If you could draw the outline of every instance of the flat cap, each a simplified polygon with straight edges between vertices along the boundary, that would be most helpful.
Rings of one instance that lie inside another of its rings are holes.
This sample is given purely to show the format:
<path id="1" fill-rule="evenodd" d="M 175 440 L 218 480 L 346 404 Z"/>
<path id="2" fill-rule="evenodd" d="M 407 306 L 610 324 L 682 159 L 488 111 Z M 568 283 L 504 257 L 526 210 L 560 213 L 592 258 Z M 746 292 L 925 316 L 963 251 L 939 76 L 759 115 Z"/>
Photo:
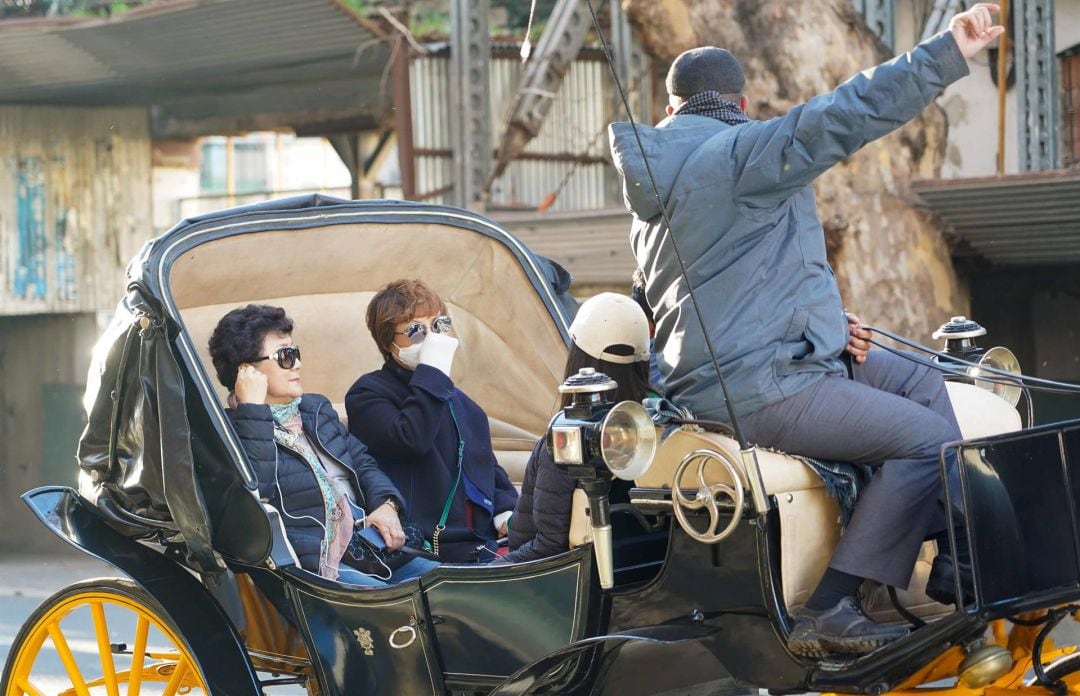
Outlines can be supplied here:
<path id="1" fill-rule="evenodd" d="M 679 55 L 672 64 L 667 74 L 666 83 L 667 90 L 670 95 L 686 98 L 705 91 L 714 91 L 724 94 L 740 94 L 745 86 L 745 76 L 739 61 L 727 50 L 711 46 L 706 46 L 688 50 Z"/>

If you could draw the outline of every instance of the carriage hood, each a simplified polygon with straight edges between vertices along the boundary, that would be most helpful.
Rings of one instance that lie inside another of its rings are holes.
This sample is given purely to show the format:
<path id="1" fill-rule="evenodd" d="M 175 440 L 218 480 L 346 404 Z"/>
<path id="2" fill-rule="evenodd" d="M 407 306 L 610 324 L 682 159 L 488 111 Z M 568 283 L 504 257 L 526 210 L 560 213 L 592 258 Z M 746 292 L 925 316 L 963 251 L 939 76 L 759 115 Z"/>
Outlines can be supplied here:
<path id="1" fill-rule="evenodd" d="M 250 562 L 259 562 L 269 550 L 269 535 L 237 533 L 263 516 L 252 493 L 256 481 L 224 412 L 224 396 L 209 359 L 207 340 L 218 319 L 230 309 L 252 302 L 283 306 L 296 323 L 294 338 L 304 348 L 304 388 L 340 404 L 351 381 L 383 363 L 363 320 L 368 299 L 383 285 L 398 278 L 421 278 L 446 300 L 461 344 L 454 366 L 454 381 L 487 411 L 496 437 L 529 441 L 543 433 L 554 407 L 568 345 L 568 327 L 578 305 L 569 294 L 570 276 L 562 267 L 533 253 L 494 222 L 464 209 L 395 201 L 347 201 L 319 195 L 279 200 L 188 219 L 146 245 L 127 268 L 127 293 L 94 351 L 84 400 L 89 422 L 79 442 L 80 493 L 133 533 L 183 538 L 192 564 L 209 571 L 222 568 L 215 551 Z"/>

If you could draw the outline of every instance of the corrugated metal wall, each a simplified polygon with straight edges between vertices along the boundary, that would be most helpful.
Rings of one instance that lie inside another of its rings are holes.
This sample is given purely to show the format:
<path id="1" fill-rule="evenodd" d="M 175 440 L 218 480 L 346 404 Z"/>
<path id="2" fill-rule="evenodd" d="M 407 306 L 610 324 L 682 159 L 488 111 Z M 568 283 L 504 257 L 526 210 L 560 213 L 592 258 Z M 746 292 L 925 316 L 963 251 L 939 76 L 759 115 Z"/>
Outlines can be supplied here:
<path id="1" fill-rule="evenodd" d="M 573 174 L 559 194 L 552 210 L 579 210 L 620 206 L 621 200 L 613 170 L 604 162 L 576 163 L 582 156 L 596 158 L 605 157 L 607 148 L 606 126 L 611 117 L 614 103 L 614 88 L 606 64 L 600 60 L 580 59 L 573 63 L 564 79 L 540 132 L 526 147 L 526 157 L 515 160 L 495 183 L 490 201 L 492 205 L 538 206 L 555 189 L 573 167 Z M 410 74 L 416 168 L 417 195 L 433 202 L 450 202 L 450 196 L 432 195 L 447 191 L 452 185 L 451 132 L 448 112 L 450 82 L 448 57 L 445 53 L 414 58 Z M 493 152 L 505 128 L 505 119 L 523 70 L 520 59 L 493 57 L 489 69 Z"/>
<path id="2" fill-rule="evenodd" d="M 0 315 L 82 312 L 113 309 L 123 290 L 123 275 L 126 264 L 152 234 L 151 197 L 151 154 L 148 111 L 142 108 L 75 108 L 0 105 Z"/>

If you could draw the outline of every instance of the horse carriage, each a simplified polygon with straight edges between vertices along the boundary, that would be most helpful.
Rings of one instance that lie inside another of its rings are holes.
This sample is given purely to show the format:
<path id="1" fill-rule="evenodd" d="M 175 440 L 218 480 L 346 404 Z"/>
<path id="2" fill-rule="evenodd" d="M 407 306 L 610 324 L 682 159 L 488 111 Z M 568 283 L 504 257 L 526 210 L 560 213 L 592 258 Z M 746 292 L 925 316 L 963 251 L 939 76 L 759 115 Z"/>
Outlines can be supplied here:
<path id="1" fill-rule="evenodd" d="M 963 508 L 974 573 L 972 588 L 957 587 L 957 606 L 936 605 L 923 591 L 934 549 L 926 546 L 907 590 L 864 587 L 863 607 L 875 620 L 915 623 L 910 635 L 864 656 L 811 659 L 792 655 L 785 645 L 792 618 L 823 573 L 841 529 L 837 498 L 802 457 L 741 447 L 727 435 L 689 423 L 656 428 L 638 404 L 606 402 L 603 375 L 583 375 L 562 388 L 575 394 L 574 405 L 559 411 L 557 398 L 576 302 L 568 295 L 569 275 L 487 219 L 457 208 L 397 202 L 353 202 L 317 197 L 282 200 L 190 219 L 146 245 L 129 267 L 127 293 L 95 350 L 86 395 L 89 422 L 79 444 L 79 487 L 47 486 L 23 495 L 39 520 L 63 540 L 115 567 L 122 576 L 78 582 L 45 600 L 15 636 L 0 686 L 3 696 L 52 693 L 37 679 L 42 665 L 57 653 L 67 673 L 63 694 L 270 694 L 289 689 L 313 694 L 706 694 L 741 689 L 862 693 L 953 691 L 960 694 L 1079 689 L 1080 653 L 1052 645 L 1046 636 L 1080 602 L 1080 422 L 1025 429 L 1014 405 L 973 383 L 949 382 L 965 441 L 949 445 L 961 462 L 959 482 L 946 493 Z M 296 322 L 308 389 L 340 400 L 353 379 L 382 362 L 364 327 L 364 309 L 376 289 L 402 275 L 421 277 L 445 299 L 464 347 L 453 377 L 489 414 L 494 451 L 518 483 L 535 440 L 547 434 L 557 462 L 579 481 L 568 553 L 522 564 L 446 565 L 399 585 L 360 588 L 328 580 L 299 568 L 276 510 L 259 500 L 253 472 L 224 411 L 225 395 L 213 379 L 206 341 L 219 317 L 247 302 L 281 305 Z M 94 671 L 73 658 L 73 622 L 80 618 L 93 626 Z M 609 484 L 617 478 L 625 495 L 613 499 Z"/>

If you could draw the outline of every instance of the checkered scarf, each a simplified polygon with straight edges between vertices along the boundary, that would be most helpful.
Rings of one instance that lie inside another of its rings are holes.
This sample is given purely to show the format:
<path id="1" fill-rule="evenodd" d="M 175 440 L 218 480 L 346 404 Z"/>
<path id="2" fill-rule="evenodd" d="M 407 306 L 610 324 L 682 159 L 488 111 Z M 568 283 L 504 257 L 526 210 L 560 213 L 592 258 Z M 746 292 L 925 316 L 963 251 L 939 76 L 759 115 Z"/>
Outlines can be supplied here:
<path id="1" fill-rule="evenodd" d="M 705 91 L 694 95 L 679 107 L 676 114 L 681 115 L 691 114 L 704 116 L 720 120 L 732 126 L 747 122 L 749 119 L 736 103 L 722 98 L 721 93 L 714 91 Z"/>

